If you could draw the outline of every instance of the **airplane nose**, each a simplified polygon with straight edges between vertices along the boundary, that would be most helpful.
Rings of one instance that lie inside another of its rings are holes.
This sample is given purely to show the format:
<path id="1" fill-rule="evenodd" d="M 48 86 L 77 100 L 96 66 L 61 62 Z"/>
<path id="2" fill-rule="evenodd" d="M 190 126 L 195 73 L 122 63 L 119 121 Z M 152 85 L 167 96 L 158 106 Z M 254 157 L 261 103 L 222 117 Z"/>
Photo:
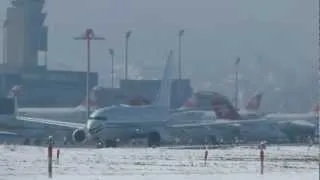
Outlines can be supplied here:
<path id="1" fill-rule="evenodd" d="M 87 124 L 87 128 L 90 135 L 93 135 L 99 133 L 103 128 L 103 126 L 99 123 L 93 120 L 88 120 Z"/>

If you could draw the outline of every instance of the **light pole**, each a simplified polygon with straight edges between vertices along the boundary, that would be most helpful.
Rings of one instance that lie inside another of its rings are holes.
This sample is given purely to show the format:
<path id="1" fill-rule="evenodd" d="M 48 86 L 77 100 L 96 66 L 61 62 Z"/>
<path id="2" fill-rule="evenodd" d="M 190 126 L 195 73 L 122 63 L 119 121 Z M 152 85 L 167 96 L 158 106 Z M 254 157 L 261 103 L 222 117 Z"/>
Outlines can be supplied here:
<path id="1" fill-rule="evenodd" d="M 83 35 L 79 37 L 76 37 L 73 39 L 78 40 L 86 40 L 87 42 L 87 64 L 86 81 L 86 96 L 87 106 L 86 117 L 89 118 L 90 112 L 89 95 L 90 91 L 89 89 L 90 83 L 89 85 L 90 71 L 90 44 L 91 40 L 105 40 L 105 38 L 101 37 L 96 37 L 92 29 L 88 28 Z"/>
<path id="2" fill-rule="evenodd" d="M 182 75 L 181 62 L 181 50 L 182 42 L 181 44 L 182 40 L 182 36 L 184 35 L 184 30 L 182 29 L 183 30 L 179 30 L 179 34 L 177 35 L 179 35 L 179 39 L 177 40 L 179 40 L 178 44 L 179 42 L 178 47 L 179 45 L 178 50 L 178 72 L 179 73 L 178 77 L 180 81 L 182 79 Z"/>
<path id="3" fill-rule="evenodd" d="M 317 99 L 317 106 L 318 106 L 320 98 L 319 99 L 320 93 L 320 61 L 320 0 L 318 0 L 318 32 L 318 82 Z M 320 180 L 320 113 L 318 109 L 317 110 L 317 116 L 318 124 L 317 122 L 318 139 L 318 179 Z"/>
<path id="4" fill-rule="evenodd" d="M 3 48 L 2 51 L 3 49 L 3 56 L 2 63 L 5 64 L 7 63 L 7 54 L 6 56 L 7 50 L 7 27 L 9 23 L 10 22 L 6 19 L 7 20 L 4 20 L 2 27 Z"/>
<path id="5" fill-rule="evenodd" d="M 112 84 L 112 88 L 114 88 L 114 51 L 111 47 L 109 50 L 109 54 L 111 55 L 111 72 Z"/>
<path id="6" fill-rule="evenodd" d="M 234 103 L 235 103 L 234 105 L 236 110 L 238 110 L 238 93 L 239 89 L 238 78 L 238 72 L 240 60 L 240 58 L 238 57 L 235 62 L 235 90 Z"/>
<path id="7" fill-rule="evenodd" d="M 125 44 L 125 80 L 129 79 L 128 78 L 128 45 L 129 39 L 132 33 L 132 31 L 130 30 L 126 32 L 125 37 L 126 38 L 125 41 L 126 39 Z"/>

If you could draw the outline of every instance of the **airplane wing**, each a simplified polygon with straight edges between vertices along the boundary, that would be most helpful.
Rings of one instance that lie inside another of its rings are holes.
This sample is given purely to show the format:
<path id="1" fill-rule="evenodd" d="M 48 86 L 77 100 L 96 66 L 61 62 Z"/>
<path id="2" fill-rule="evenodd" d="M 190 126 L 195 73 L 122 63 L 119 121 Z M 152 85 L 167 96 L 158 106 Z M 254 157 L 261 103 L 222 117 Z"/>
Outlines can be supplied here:
<path id="1" fill-rule="evenodd" d="M 316 125 L 315 123 L 311 121 L 301 120 L 291 120 L 293 121 L 289 121 L 285 122 L 286 121 L 282 121 L 278 124 L 289 124 L 297 126 L 309 127 L 312 128 L 316 126 Z"/>
<path id="2" fill-rule="evenodd" d="M 18 134 L 14 132 L 6 131 L 0 131 L 0 136 L 18 136 Z"/>
<path id="3" fill-rule="evenodd" d="M 80 123 L 76 123 L 60 121 L 53 120 L 41 118 L 34 118 L 21 116 L 17 116 L 16 119 L 17 121 L 28 122 L 35 124 L 40 124 L 48 126 L 62 127 L 66 128 L 75 129 L 81 128 L 85 128 L 85 124 Z"/>
<path id="4" fill-rule="evenodd" d="M 269 119 L 265 118 L 261 119 L 243 120 L 222 120 L 224 119 L 219 120 L 202 122 L 193 123 L 189 123 L 175 124 L 169 125 L 169 127 L 178 128 L 195 127 L 199 127 L 216 126 L 229 126 L 238 127 L 242 125 L 259 123 L 264 122 L 270 122 Z"/>
<path id="5" fill-rule="evenodd" d="M 140 127 L 144 127 L 146 126 L 151 127 L 160 126 L 164 124 L 164 122 L 162 121 L 148 121 L 130 122 L 124 121 L 126 122 L 117 122 L 107 121 L 109 122 L 104 125 L 104 126 L 108 128 L 127 128 Z"/>
<path id="6" fill-rule="evenodd" d="M 190 123 L 174 124 L 168 126 L 174 128 L 179 128 L 198 127 L 213 127 L 211 126 L 220 127 L 238 127 L 248 125 L 252 125 L 260 123 L 273 124 L 279 125 L 282 124 L 287 123 L 299 126 L 311 127 L 315 127 L 313 123 L 306 120 L 293 120 L 283 119 L 263 118 L 258 118 L 260 119 L 240 120 L 224 120 L 222 119 L 214 121 L 198 122 L 194 123 Z"/>

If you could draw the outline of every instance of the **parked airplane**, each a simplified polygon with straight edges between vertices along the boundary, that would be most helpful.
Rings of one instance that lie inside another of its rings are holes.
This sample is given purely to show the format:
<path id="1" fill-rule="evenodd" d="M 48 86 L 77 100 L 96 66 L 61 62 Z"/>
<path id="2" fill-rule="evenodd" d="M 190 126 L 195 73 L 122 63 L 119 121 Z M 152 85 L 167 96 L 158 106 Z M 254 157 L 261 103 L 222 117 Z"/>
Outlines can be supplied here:
<path id="1" fill-rule="evenodd" d="M 85 99 L 81 104 L 75 107 L 39 107 L 23 108 L 19 108 L 18 101 L 18 97 L 22 90 L 22 86 L 16 85 L 10 91 L 7 97 L 11 97 L 16 98 L 17 115 L 22 116 L 40 118 L 51 119 L 60 121 L 73 122 L 85 123 L 87 119 L 86 114 L 87 106 L 89 106 L 91 111 L 91 112 L 98 108 L 100 108 L 99 107 L 96 100 L 96 92 L 98 89 L 98 87 L 94 87 L 90 94 L 89 101 L 88 103 L 85 97 Z"/>

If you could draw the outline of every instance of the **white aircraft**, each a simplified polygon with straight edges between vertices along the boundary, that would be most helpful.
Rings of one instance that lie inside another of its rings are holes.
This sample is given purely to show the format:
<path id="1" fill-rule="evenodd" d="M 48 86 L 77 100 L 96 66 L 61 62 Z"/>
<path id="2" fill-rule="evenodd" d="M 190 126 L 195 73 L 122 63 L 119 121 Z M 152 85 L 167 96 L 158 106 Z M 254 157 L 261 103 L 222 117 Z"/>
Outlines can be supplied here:
<path id="1" fill-rule="evenodd" d="M 38 118 L 53 119 L 59 121 L 85 123 L 87 119 L 86 114 L 87 106 L 89 106 L 91 112 L 99 108 L 96 101 L 96 92 L 98 89 L 98 87 L 94 87 L 90 93 L 89 102 L 86 101 L 86 97 L 85 99 L 81 104 L 76 107 L 52 107 L 54 108 L 48 107 L 38 107 L 24 108 L 20 108 L 18 104 L 18 97 L 22 90 L 22 86 L 16 85 L 10 91 L 8 95 L 8 97 L 12 97 L 16 99 L 17 115 L 21 116 Z"/>

